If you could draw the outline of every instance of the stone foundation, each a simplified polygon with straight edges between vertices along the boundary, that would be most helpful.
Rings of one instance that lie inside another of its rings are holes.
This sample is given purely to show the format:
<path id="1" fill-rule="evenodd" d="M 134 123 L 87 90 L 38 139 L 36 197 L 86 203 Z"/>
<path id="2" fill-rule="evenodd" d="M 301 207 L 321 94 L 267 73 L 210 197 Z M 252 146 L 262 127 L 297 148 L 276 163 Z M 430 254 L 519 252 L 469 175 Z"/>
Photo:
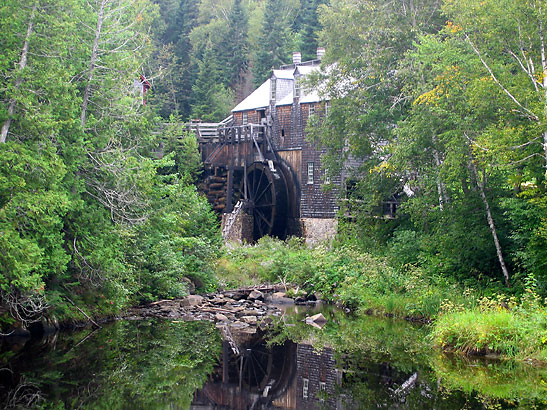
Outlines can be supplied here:
<path id="1" fill-rule="evenodd" d="M 333 218 L 301 218 L 300 220 L 302 236 L 308 245 L 315 245 L 321 242 L 332 240 L 337 232 L 337 220 Z"/>
<path id="2" fill-rule="evenodd" d="M 234 221 L 228 233 L 224 234 L 224 228 L 231 214 L 225 212 L 222 216 L 221 228 L 222 228 L 224 242 L 229 242 L 242 244 L 243 243 L 253 243 L 253 216 L 248 215 L 244 212 L 240 212 Z"/>
<path id="3" fill-rule="evenodd" d="M 322 242 L 329 241 L 333 239 L 337 232 L 337 220 L 333 218 L 289 218 L 288 225 L 287 236 L 295 236 L 304 238 L 307 245 L 313 246 Z M 253 243 L 253 217 L 241 211 L 235 219 L 229 231 L 224 233 L 225 227 L 231 215 L 227 213 L 223 213 L 221 226 L 223 233 L 223 238 L 226 243 Z"/>

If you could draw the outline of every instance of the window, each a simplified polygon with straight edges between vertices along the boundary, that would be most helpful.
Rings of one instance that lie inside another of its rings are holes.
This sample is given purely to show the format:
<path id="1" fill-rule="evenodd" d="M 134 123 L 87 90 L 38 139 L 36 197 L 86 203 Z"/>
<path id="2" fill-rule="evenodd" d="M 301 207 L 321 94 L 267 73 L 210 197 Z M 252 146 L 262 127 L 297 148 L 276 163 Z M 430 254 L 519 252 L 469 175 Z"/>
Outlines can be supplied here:
<path id="1" fill-rule="evenodd" d="M 242 115 L 242 125 L 247 125 L 248 123 L 248 114 L 247 112 L 243 112 Z"/>
<path id="2" fill-rule="evenodd" d="M 308 379 L 304 378 L 303 381 L 303 397 L 304 399 L 308 399 L 309 381 Z"/>
<path id="3" fill-rule="evenodd" d="M 309 185 L 313 185 L 314 181 L 314 163 L 312 162 L 308 162 L 307 167 L 307 184 Z"/>
<path id="4" fill-rule="evenodd" d="M 325 401 L 325 397 L 327 389 L 326 387 L 326 383 L 324 382 L 320 382 L 319 385 L 320 389 L 320 393 L 324 393 L 320 395 L 320 400 L 321 402 Z"/>
<path id="5" fill-rule="evenodd" d="M 272 101 L 276 101 L 276 78 L 272 78 L 270 84 L 270 100 Z"/>
<path id="6" fill-rule="evenodd" d="M 296 76 L 294 82 L 294 92 L 295 98 L 300 98 L 301 94 L 301 81 L 299 76 Z"/>
<path id="7" fill-rule="evenodd" d="M 329 172 L 328 168 L 325 168 L 324 173 L 324 180 L 325 184 L 330 184 L 331 181 L 330 180 Z"/>
<path id="8" fill-rule="evenodd" d="M 315 114 L 315 103 L 314 105 L 313 103 L 309 105 L 309 116 L 311 116 Z"/>
<path id="9" fill-rule="evenodd" d="M 326 101 L 325 104 L 325 116 L 328 116 L 330 109 L 330 101 Z"/>

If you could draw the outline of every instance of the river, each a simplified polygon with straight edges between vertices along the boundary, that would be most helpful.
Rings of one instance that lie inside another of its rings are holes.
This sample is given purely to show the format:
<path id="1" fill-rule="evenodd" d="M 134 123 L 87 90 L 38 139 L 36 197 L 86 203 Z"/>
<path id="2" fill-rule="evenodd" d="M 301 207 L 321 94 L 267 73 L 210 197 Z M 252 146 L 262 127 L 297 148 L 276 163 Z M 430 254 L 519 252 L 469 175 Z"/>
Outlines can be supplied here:
<path id="1" fill-rule="evenodd" d="M 386 318 L 348 315 L 329 307 L 318 308 L 328 320 L 324 326 L 306 324 L 303 318 L 313 313 L 300 307 L 290 307 L 264 330 L 231 332 L 228 338 L 212 322 L 156 319 L 116 321 L 97 330 L 90 329 L 53 334 L 38 340 L 16 339 L 4 340 L 0 364 L 0 403 L 4 408 L 91 409 L 367 409 L 538 409 L 547 408 L 547 369 L 489 358 L 469 358 L 442 354 L 430 346 L 427 326 Z"/>

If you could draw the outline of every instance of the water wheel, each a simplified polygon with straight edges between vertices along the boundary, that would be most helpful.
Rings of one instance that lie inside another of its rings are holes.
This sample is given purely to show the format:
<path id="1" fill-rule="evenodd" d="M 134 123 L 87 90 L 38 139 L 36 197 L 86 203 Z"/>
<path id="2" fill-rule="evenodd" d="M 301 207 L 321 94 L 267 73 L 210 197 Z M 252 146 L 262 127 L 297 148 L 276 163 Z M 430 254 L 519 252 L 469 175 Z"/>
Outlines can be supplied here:
<path id="1" fill-rule="evenodd" d="M 283 173 L 277 165 L 273 171 L 267 164 L 259 162 L 254 162 L 247 170 L 245 177 L 247 206 L 247 210 L 253 217 L 254 223 L 253 234 L 255 241 L 264 236 L 274 236 L 282 239 L 286 236 L 287 225 L 288 195 L 287 184 Z"/>

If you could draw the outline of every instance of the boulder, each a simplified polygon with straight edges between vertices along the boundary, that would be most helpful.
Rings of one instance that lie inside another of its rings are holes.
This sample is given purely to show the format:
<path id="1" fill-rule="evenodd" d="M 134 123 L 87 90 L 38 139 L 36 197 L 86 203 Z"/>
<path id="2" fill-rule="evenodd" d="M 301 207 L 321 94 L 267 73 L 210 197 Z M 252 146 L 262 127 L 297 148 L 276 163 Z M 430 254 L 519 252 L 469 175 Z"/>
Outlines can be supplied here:
<path id="1" fill-rule="evenodd" d="M 181 301 L 181 306 L 186 307 L 190 307 L 200 305 L 203 301 L 204 297 L 197 295 L 189 295 Z"/>
<path id="2" fill-rule="evenodd" d="M 250 324 L 239 321 L 237 321 L 229 324 L 230 328 L 237 329 L 241 329 L 249 327 L 249 325 Z"/>
<path id="3" fill-rule="evenodd" d="M 245 299 L 246 297 L 246 293 L 242 291 L 232 291 L 224 293 L 226 294 L 224 295 L 231 299 L 238 300 Z"/>
<path id="4" fill-rule="evenodd" d="M 290 298 L 286 297 L 286 293 L 284 292 L 274 292 L 269 298 L 270 302 L 276 304 L 293 304 L 294 300 Z"/>
<path id="5" fill-rule="evenodd" d="M 221 294 L 221 296 L 213 298 L 210 302 L 215 305 L 223 305 L 227 303 L 229 301 L 225 299 L 224 298 Z"/>
<path id="6" fill-rule="evenodd" d="M 264 294 L 261 292 L 257 290 L 253 290 L 249 295 L 247 298 L 249 300 L 263 300 L 264 298 Z"/>
<path id="7" fill-rule="evenodd" d="M 318 314 L 312 316 L 306 317 L 305 322 L 308 324 L 314 323 L 319 324 L 324 324 L 328 321 L 327 320 L 323 315 L 322 313 L 318 313 Z"/>
<path id="8" fill-rule="evenodd" d="M 225 322 L 229 321 L 228 317 L 223 314 L 219 313 L 216 313 L 215 318 L 218 321 Z"/>
<path id="9" fill-rule="evenodd" d="M 256 325 L 257 323 L 257 316 L 242 316 L 241 319 L 244 322 L 249 324 L 250 325 Z"/>

